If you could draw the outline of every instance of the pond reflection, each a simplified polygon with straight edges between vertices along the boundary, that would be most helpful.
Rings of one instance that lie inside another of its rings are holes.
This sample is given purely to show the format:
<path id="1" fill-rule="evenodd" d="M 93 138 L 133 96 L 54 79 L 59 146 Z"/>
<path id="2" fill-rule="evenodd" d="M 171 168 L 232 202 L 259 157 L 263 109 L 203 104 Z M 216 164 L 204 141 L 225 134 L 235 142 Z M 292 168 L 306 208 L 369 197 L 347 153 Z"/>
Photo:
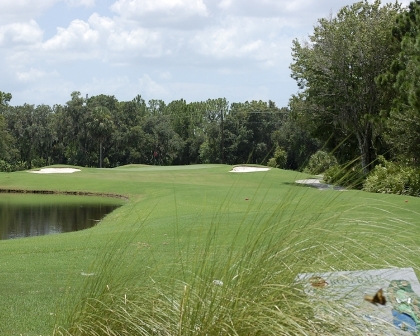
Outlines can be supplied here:
<path id="1" fill-rule="evenodd" d="M 108 199 L 98 197 L 51 195 L 0 195 L 0 239 L 2 240 L 68 232 L 81 230 L 92 227 L 100 221 L 103 217 L 111 212 L 121 205 L 118 200 L 114 200 L 114 204 Z"/>

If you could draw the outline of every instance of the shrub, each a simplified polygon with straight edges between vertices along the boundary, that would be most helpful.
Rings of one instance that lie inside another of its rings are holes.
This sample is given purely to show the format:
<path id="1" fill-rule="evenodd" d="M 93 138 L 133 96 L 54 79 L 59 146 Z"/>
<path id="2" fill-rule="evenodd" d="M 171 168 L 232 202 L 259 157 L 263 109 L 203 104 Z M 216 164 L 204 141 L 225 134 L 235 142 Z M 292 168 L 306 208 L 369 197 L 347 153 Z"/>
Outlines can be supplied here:
<path id="1" fill-rule="evenodd" d="M 415 168 L 402 164 L 386 161 L 384 157 L 379 157 L 380 164 L 375 167 L 369 175 L 363 185 L 363 190 L 365 191 L 379 193 L 395 194 L 419 196 L 420 192 L 420 172 Z"/>
<path id="2" fill-rule="evenodd" d="M 275 150 L 274 157 L 269 159 L 267 163 L 267 166 L 275 168 L 281 168 L 281 169 L 285 168 L 287 161 L 287 152 L 282 148 L 278 146 L 277 146 Z"/>
<path id="3" fill-rule="evenodd" d="M 11 172 L 12 170 L 12 166 L 10 164 L 3 160 L 0 160 L 0 171 L 3 172 Z"/>
<path id="4" fill-rule="evenodd" d="M 6 161 L 0 159 L 0 172 L 6 172 L 21 171 L 27 169 L 26 163 L 22 161 L 18 161 L 14 163 L 10 163 Z"/>
<path id="5" fill-rule="evenodd" d="M 47 165 L 47 161 L 43 158 L 36 158 L 31 161 L 31 168 L 36 168 L 43 167 Z"/>
<path id="6" fill-rule="evenodd" d="M 331 167 L 326 171 L 325 171 L 323 180 L 327 183 L 337 185 L 348 187 L 356 189 L 361 189 L 363 185 L 364 177 L 361 167 L 360 163 L 358 160 L 342 165 L 336 165 Z"/>
<path id="7" fill-rule="evenodd" d="M 311 156 L 309 162 L 307 166 L 304 170 L 305 173 L 315 174 L 315 175 L 324 173 L 326 171 L 330 168 L 337 165 L 338 163 L 335 157 L 332 155 L 326 152 L 322 151 L 317 151 L 316 153 Z"/>

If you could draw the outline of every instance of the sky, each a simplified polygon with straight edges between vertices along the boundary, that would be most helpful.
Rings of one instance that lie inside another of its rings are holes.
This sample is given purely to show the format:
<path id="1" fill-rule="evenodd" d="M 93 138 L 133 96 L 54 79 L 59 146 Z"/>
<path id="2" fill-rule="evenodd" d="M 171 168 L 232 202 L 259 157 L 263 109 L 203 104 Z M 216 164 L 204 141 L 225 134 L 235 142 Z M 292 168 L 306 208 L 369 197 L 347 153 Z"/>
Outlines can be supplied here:
<path id="1" fill-rule="evenodd" d="M 311 34 L 318 19 L 334 14 L 342 7 L 355 2 L 349 0 L 0 0 L 0 91 L 12 93 L 11 105 L 34 104 L 65 104 L 73 91 L 80 91 L 83 97 L 101 94 L 113 95 L 120 101 L 131 100 L 139 94 L 147 101 L 151 99 L 161 99 L 168 103 L 182 98 L 189 102 L 225 97 L 230 103 L 256 100 L 273 101 L 280 107 L 287 106 L 289 98 L 298 91 L 295 81 L 290 78 L 291 48 L 293 39 L 303 40 Z M 408 6 L 409 0 L 398 1 Z"/>

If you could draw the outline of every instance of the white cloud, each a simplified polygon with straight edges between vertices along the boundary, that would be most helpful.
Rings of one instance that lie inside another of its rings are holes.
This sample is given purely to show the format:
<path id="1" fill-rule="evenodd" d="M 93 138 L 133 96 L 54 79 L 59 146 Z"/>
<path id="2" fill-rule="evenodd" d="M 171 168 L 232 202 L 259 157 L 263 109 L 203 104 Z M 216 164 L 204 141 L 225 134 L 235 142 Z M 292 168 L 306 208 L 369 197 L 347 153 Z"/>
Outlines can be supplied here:
<path id="1" fill-rule="evenodd" d="M 67 28 L 58 27 L 55 35 L 44 42 L 39 44 L 37 51 L 40 55 L 48 55 L 48 59 L 57 63 L 62 61 L 73 60 L 97 59 L 103 62 L 108 62 L 114 65 L 117 63 L 124 65 L 130 64 L 133 60 L 139 57 L 159 57 L 164 53 L 162 33 L 158 30 L 154 30 L 137 27 L 133 29 L 126 25 L 124 21 L 99 15 L 94 12 L 87 21 L 79 20 L 73 20 Z"/>
<path id="2" fill-rule="evenodd" d="M 38 69 L 34 68 L 30 68 L 30 70 L 25 72 L 18 72 L 17 71 L 16 76 L 19 82 L 23 82 L 23 83 L 39 81 L 41 79 L 48 76 L 56 76 L 59 74 L 55 71 L 50 73 L 48 73 L 43 70 Z"/>
<path id="3" fill-rule="evenodd" d="M 191 42 L 192 45 L 191 49 L 196 51 L 200 54 L 221 61 L 225 61 L 228 59 L 236 59 L 253 67 L 257 64 L 266 68 L 274 66 L 290 54 L 289 47 L 291 39 L 280 34 L 282 23 L 277 19 L 243 18 L 231 17 L 225 20 L 225 25 L 212 27 L 196 33 Z M 227 73 L 228 69 L 224 65 L 223 72 Z"/>
<path id="4" fill-rule="evenodd" d="M 43 49 L 47 51 L 68 50 L 73 49 L 78 50 L 82 49 L 83 50 L 87 48 L 89 49 L 93 47 L 97 42 L 99 38 L 99 34 L 96 30 L 91 29 L 89 24 L 81 20 L 73 20 L 67 29 L 61 28 L 57 28 L 57 34 L 43 44 Z"/>
<path id="5" fill-rule="evenodd" d="M 173 16 L 176 15 L 191 16 L 195 15 L 204 16 L 208 16 L 207 8 L 202 0 L 119 0 L 111 6 L 112 10 L 125 17 L 137 17 L 149 15 L 153 13 L 165 14 Z"/>
<path id="6" fill-rule="evenodd" d="M 203 0 L 118 0 L 110 7 L 112 11 L 120 15 L 122 19 L 132 21 L 143 27 L 168 27 L 186 29 L 193 29 L 203 23 L 203 20 L 209 16 L 209 12 Z"/>
<path id="7" fill-rule="evenodd" d="M 230 14 L 242 16 L 263 17 L 268 17 L 281 16 L 287 13 L 291 13 L 301 11 L 311 7 L 315 0 L 245 0 L 221 0 L 218 7 Z"/>
<path id="8" fill-rule="evenodd" d="M 121 99 L 129 100 L 133 99 L 138 94 L 151 99 L 164 99 L 167 95 L 167 90 L 151 78 L 148 74 L 144 74 L 141 78 L 130 78 L 127 76 L 112 76 L 94 77 L 79 88 L 83 95 L 87 93 L 91 96 L 102 94 L 114 95 L 119 98 L 125 97 Z"/>
<path id="9" fill-rule="evenodd" d="M 99 31 L 107 33 L 113 32 L 117 29 L 118 29 L 116 22 L 112 18 L 101 16 L 96 13 L 94 13 L 89 17 L 88 22 L 91 27 Z"/>
<path id="10" fill-rule="evenodd" d="M 89 94 L 89 96 L 104 94 L 115 95 L 115 93 L 123 90 L 128 87 L 132 86 L 132 84 L 127 76 L 103 76 L 99 78 L 95 76 L 90 81 L 85 83 L 81 88 L 81 91 Z"/>
<path id="11" fill-rule="evenodd" d="M 162 99 L 159 97 L 162 97 L 166 95 L 166 89 L 161 85 L 154 81 L 148 74 L 144 74 L 141 78 L 138 79 L 138 83 L 137 87 L 138 91 L 144 93 L 148 96 L 153 98 Z"/>
<path id="12" fill-rule="evenodd" d="M 357 1 L 341 0 L 328 1 L 312 0 L 220 0 L 218 6 L 224 15 L 237 17 L 260 18 L 275 18 L 282 21 L 282 26 L 296 28 L 310 29 L 316 24 L 318 19 L 326 17 L 331 13 L 335 14 L 341 8 Z M 382 1 L 384 3 L 390 1 Z"/>
<path id="13" fill-rule="evenodd" d="M 93 7 L 95 4 L 95 0 L 65 0 L 66 3 L 71 7 L 83 7 L 81 6 L 88 7 Z"/>
<path id="14" fill-rule="evenodd" d="M 4 24 L 10 22 L 24 22 L 34 18 L 38 16 L 42 13 L 47 9 L 53 6 L 58 0 L 42 0 L 38 1 L 30 0 L 0 0 L 0 21 Z"/>
<path id="15" fill-rule="evenodd" d="M 166 72 L 162 72 L 159 74 L 160 78 L 167 80 L 171 79 L 172 77 L 171 73 L 168 71 L 164 71 Z"/>
<path id="16" fill-rule="evenodd" d="M 24 23 L 14 23 L 5 25 L 0 27 L 0 46 L 23 45 L 35 44 L 42 41 L 43 32 L 35 21 L 31 19 L 31 21 Z"/>
<path id="17" fill-rule="evenodd" d="M 158 56 L 161 54 L 160 37 L 159 33 L 140 28 L 129 31 L 123 31 L 116 33 L 112 33 L 109 37 L 107 43 L 110 50 L 123 53 L 128 52 L 137 51 L 141 51 L 143 55 L 148 56 Z"/>
<path id="18" fill-rule="evenodd" d="M 290 79 L 291 45 L 292 38 L 305 38 L 311 33 L 319 18 L 327 17 L 330 11 L 334 14 L 343 6 L 351 4 L 348 0 L 147 0 L 110 0 L 104 1 L 82 0 L 0 0 L 0 57 L 4 70 L 0 79 L 0 84 L 14 95 L 13 103 L 63 103 L 68 100 L 72 91 L 79 90 L 90 95 L 105 93 L 114 95 L 119 99 L 130 99 L 139 93 L 148 98 L 164 99 L 168 101 L 182 97 L 194 101 L 215 97 L 225 96 L 231 101 L 243 101 L 251 99 L 281 99 L 278 105 L 287 104 L 288 95 L 297 91 L 294 81 Z M 50 71 L 52 63 L 57 73 Z"/>

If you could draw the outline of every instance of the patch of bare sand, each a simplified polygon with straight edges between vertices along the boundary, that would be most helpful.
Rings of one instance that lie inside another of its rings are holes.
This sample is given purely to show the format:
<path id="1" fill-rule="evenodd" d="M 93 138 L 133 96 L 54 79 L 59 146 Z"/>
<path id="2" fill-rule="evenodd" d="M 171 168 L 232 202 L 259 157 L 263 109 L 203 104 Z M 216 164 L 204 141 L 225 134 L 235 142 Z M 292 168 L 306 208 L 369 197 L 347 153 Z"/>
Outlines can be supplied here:
<path id="1" fill-rule="evenodd" d="M 330 185 L 331 184 L 322 183 L 320 179 L 314 178 L 310 178 L 312 179 L 297 180 L 295 183 L 308 185 L 309 186 L 317 188 L 321 190 L 326 190 L 330 189 L 342 191 L 345 191 L 346 189 L 342 187 L 338 186 Z"/>
<path id="2" fill-rule="evenodd" d="M 35 171 L 28 171 L 31 173 L 42 174 L 67 173 L 73 173 L 78 171 L 82 171 L 80 169 L 72 168 L 42 168 L 42 169 Z"/>
<path id="3" fill-rule="evenodd" d="M 240 166 L 235 166 L 237 167 L 233 167 L 231 171 L 230 169 L 230 172 L 242 173 L 253 172 L 259 172 L 266 171 L 270 170 L 270 168 L 260 167 Z"/>

